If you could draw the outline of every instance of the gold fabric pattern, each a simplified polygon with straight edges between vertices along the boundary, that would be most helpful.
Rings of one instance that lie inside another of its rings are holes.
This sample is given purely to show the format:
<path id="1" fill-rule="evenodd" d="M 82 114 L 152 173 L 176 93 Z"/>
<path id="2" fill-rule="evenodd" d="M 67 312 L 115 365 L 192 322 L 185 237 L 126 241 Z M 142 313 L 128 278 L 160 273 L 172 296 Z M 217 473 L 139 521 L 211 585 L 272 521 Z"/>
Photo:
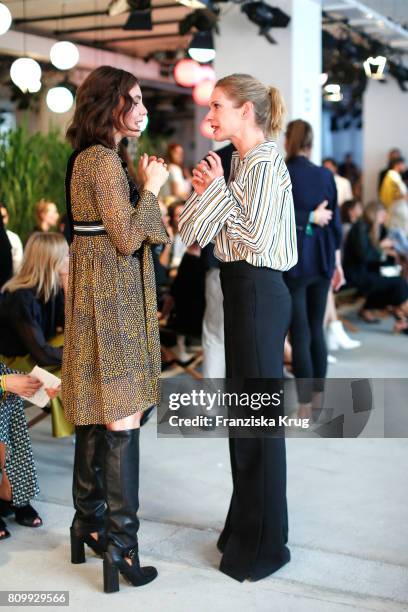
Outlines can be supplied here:
<path id="1" fill-rule="evenodd" d="M 75 160 L 71 182 L 71 205 L 73 217 L 77 222 L 102 220 L 108 235 L 92 236 L 75 235 L 70 250 L 69 285 L 66 306 L 65 338 L 62 371 L 62 397 L 67 420 L 78 425 L 108 423 L 128 416 L 159 402 L 160 398 L 159 378 L 161 365 L 154 270 L 150 245 L 169 242 L 168 237 L 163 225 L 157 199 L 150 191 L 143 191 L 134 210 L 129 201 L 129 185 L 117 152 L 98 144 L 81 152 Z M 140 257 L 131 255 L 140 248 Z"/>

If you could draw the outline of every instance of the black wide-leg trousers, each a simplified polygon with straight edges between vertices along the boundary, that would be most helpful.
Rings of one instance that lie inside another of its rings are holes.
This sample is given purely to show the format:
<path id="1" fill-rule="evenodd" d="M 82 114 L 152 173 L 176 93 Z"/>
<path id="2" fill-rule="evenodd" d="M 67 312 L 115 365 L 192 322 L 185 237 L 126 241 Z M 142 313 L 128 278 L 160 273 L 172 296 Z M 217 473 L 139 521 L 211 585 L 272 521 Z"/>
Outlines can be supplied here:
<path id="1" fill-rule="evenodd" d="M 288 538 L 288 524 L 286 494 L 286 455 L 284 438 L 257 437 L 247 438 L 230 438 L 229 442 L 233 487 L 231 502 L 225 525 L 218 542 L 218 547 L 223 553 L 220 570 L 239 581 L 249 578 L 258 580 L 274 572 L 290 560 L 290 552 L 286 545 Z M 291 318 L 291 301 L 289 292 L 282 278 L 281 272 L 266 268 L 255 267 L 243 261 L 221 264 L 221 280 L 224 297 L 224 317 L 226 364 L 226 378 L 235 380 L 260 379 L 282 378 L 284 342 Z"/>

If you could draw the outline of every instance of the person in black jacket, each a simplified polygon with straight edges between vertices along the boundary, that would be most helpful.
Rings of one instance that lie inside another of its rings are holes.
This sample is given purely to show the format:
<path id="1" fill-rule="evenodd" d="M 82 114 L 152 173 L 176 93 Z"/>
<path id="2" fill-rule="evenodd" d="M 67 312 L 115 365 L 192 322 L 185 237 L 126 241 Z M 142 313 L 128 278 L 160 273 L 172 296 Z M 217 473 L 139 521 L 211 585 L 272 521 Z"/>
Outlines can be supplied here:
<path id="1" fill-rule="evenodd" d="M 13 366 L 12 359 L 29 355 L 35 363 L 41 366 L 60 366 L 62 361 L 62 347 L 51 346 L 49 340 L 57 334 L 57 329 L 63 327 L 64 315 L 63 279 L 67 274 L 68 246 L 64 237 L 55 233 L 35 233 L 28 239 L 22 266 L 20 272 L 5 284 L 0 295 L 0 354 L 6 357 L 8 365 Z"/>
<path id="2" fill-rule="evenodd" d="M 293 356 L 292 366 L 295 377 L 302 380 L 298 385 L 299 417 L 311 417 L 312 401 L 316 403 L 320 399 L 327 368 L 327 353 L 323 325 L 328 293 L 331 282 L 336 291 L 344 282 L 340 253 L 341 239 L 341 225 L 337 201 L 337 193 L 333 175 L 330 170 L 313 164 L 310 160 L 313 141 L 312 126 L 303 120 L 296 120 L 288 124 L 286 135 L 287 166 L 291 177 L 296 220 L 298 251 L 299 256 L 297 265 L 286 273 L 285 278 L 292 297 L 292 316 L 290 328 Z"/>
<path id="3" fill-rule="evenodd" d="M 353 225 L 348 234 L 344 249 L 344 256 L 343 261 L 347 282 L 358 289 L 366 298 L 366 301 L 359 315 L 368 323 L 378 322 L 371 310 L 390 307 L 398 320 L 394 331 L 402 331 L 407 329 L 405 318 L 408 314 L 408 282 L 401 277 L 391 277 L 381 276 L 380 267 L 389 263 L 389 256 L 395 254 L 393 250 L 394 242 L 387 237 L 385 228 L 386 212 L 385 208 L 380 202 L 372 202 L 365 207 L 362 218 Z"/>
<path id="4" fill-rule="evenodd" d="M 0 215 L 0 288 L 12 275 L 12 248 L 8 237 L 5 229 L 2 215 Z"/>

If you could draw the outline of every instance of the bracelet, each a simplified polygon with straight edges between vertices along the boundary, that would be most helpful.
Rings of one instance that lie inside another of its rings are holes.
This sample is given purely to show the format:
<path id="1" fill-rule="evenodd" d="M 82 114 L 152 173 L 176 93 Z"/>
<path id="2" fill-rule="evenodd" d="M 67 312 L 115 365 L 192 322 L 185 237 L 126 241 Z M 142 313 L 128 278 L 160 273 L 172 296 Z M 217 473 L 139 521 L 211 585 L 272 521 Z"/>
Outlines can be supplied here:
<path id="1" fill-rule="evenodd" d="M 6 375 L 2 374 L 0 378 L 0 389 L 1 393 L 4 397 L 7 395 L 6 380 Z"/>

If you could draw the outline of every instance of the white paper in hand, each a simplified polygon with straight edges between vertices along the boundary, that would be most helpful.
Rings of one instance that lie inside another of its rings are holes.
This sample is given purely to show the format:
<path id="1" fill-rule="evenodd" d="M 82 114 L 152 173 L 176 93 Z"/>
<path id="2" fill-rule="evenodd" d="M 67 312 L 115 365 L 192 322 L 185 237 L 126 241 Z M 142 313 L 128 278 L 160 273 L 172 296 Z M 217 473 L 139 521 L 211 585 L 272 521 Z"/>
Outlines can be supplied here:
<path id="1" fill-rule="evenodd" d="M 58 377 L 54 375 L 42 368 L 35 366 L 29 375 L 39 380 L 43 383 L 43 386 L 33 395 L 31 397 L 21 396 L 24 399 L 28 400 L 29 402 L 42 408 L 42 407 L 46 406 L 49 401 L 49 397 L 45 391 L 45 388 L 51 388 L 53 389 L 59 387 L 61 383 L 61 381 Z"/>

